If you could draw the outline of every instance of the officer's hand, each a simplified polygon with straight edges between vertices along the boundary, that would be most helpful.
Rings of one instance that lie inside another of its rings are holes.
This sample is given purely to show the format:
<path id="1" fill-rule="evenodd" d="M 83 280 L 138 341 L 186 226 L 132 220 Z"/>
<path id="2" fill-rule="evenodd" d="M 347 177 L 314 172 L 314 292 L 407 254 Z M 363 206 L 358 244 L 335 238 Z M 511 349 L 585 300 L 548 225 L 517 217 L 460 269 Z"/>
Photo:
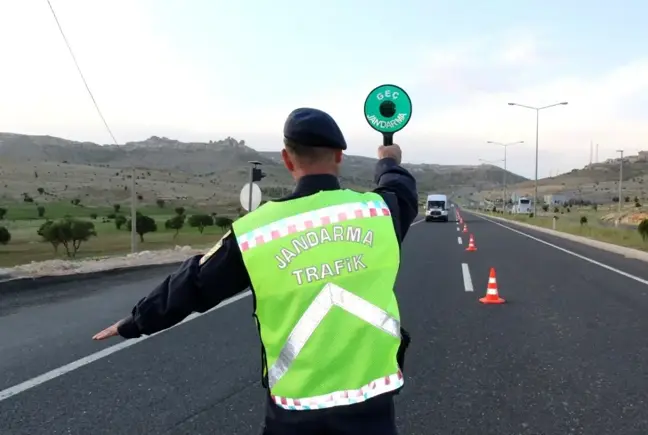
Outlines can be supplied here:
<path id="1" fill-rule="evenodd" d="M 400 147 L 396 144 L 386 146 L 380 146 L 378 150 L 378 155 L 379 159 L 387 158 L 391 158 L 395 160 L 399 165 L 401 162 L 402 153 Z"/>
<path id="2" fill-rule="evenodd" d="M 94 340 L 102 340 L 110 338 L 119 335 L 118 330 L 119 327 L 123 320 L 121 320 L 96 334 L 91 338 Z"/>

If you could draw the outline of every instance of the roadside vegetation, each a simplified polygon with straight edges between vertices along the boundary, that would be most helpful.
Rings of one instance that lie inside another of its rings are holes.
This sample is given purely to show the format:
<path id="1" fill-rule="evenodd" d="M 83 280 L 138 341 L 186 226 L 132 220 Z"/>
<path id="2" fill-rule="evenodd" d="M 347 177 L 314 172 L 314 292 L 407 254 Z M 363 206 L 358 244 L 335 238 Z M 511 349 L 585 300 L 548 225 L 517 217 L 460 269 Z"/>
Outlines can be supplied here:
<path id="1" fill-rule="evenodd" d="M 124 254 L 130 253 L 130 238 L 131 222 L 129 204 L 114 204 L 110 207 L 85 206 L 78 200 L 37 205 L 28 200 L 21 203 L 6 204 L 0 205 L 0 267 L 9 267 L 21 264 L 58 258 L 67 259 Z M 217 207 L 208 210 L 195 207 L 169 206 L 162 200 L 158 200 L 155 205 L 143 205 L 138 209 L 136 223 L 139 251 L 172 248 L 177 245 L 189 245 L 199 248 L 211 246 L 230 228 L 235 218 L 243 213 L 242 209 L 230 210 Z"/>
<path id="2" fill-rule="evenodd" d="M 613 204 L 580 206 L 576 205 L 542 206 L 537 216 L 531 214 L 514 214 L 493 208 L 486 212 L 491 215 L 542 227 L 555 230 L 596 240 L 641 250 L 648 251 L 648 212 L 639 201 L 632 202 L 631 197 L 623 207 L 621 213 L 617 213 L 617 203 Z"/>

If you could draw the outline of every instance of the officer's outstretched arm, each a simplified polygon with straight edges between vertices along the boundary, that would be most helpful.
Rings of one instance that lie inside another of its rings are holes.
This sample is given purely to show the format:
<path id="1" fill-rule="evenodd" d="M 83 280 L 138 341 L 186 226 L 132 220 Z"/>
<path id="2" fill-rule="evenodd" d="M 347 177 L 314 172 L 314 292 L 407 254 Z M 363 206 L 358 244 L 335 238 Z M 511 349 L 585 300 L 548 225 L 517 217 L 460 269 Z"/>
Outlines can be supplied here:
<path id="1" fill-rule="evenodd" d="M 229 231 L 205 256 L 195 256 L 185 261 L 175 272 L 170 275 L 147 296 L 139 301 L 134 307 L 131 316 L 117 323 L 114 333 L 97 339 L 107 338 L 117 333 L 125 338 L 135 338 L 141 335 L 149 335 L 171 327 L 180 322 L 193 312 L 205 312 L 227 299 L 248 288 L 250 283 L 235 237 Z"/>
<path id="2" fill-rule="evenodd" d="M 375 177 L 375 181 L 378 186 L 374 191 L 378 193 L 392 193 L 397 199 L 398 207 L 398 211 L 393 211 L 395 215 L 398 215 L 398 223 L 402 240 L 404 238 L 418 213 L 418 196 L 416 182 L 415 178 L 404 168 L 400 164 L 400 151 L 394 157 L 384 157 L 379 159 L 376 166 Z M 394 146 L 386 146 L 391 149 Z"/>

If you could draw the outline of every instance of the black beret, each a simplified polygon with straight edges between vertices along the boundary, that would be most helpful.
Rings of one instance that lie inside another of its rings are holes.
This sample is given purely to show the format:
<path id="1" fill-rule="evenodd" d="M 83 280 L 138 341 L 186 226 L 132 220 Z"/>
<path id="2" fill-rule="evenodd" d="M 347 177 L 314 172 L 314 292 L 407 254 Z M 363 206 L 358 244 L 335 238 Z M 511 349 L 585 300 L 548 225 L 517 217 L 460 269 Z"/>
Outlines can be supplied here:
<path id="1" fill-rule="evenodd" d="M 284 125 L 284 137 L 293 142 L 306 146 L 331 148 L 335 149 L 346 150 L 347 146 L 343 134 L 334 119 L 328 114 L 320 110 L 312 108 L 298 108 L 290 113 Z"/>

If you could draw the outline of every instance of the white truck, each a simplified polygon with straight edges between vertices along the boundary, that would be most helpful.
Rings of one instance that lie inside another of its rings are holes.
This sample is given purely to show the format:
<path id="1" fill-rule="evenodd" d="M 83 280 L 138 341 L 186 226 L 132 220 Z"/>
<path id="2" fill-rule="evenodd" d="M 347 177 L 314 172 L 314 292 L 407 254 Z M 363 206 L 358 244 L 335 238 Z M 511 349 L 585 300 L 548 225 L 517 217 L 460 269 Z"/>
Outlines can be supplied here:
<path id="1" fill-rule="evenodd" d="M 437 220 L 448 222 L 448 211 L 449 205 L 448 200 L 446 195 L 442 194 L 430 194 L 427 198 L 426 208 L 425 213 L 425 218 L 426 222 Z"/>

